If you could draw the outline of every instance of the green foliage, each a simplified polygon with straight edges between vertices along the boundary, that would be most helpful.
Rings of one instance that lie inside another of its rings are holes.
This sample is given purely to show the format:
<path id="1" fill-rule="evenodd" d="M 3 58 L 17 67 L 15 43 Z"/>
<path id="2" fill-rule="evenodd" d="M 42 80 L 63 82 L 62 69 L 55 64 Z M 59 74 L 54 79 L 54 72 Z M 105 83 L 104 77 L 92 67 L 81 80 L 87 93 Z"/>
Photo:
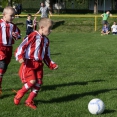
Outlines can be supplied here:
<path id="1" fill-rule="evenodd" d="M 69 9 L 88 9 L 89 5 L 89 1 L 88 0 L 72 0 L 71 2 L 71 0 L 67 0 L 66 3 L 66 8 Z M 72 4 L 70 3 L 73 1 L 74 5 L 74 8 L 72 8 Z"/>
<path id="2" fill-rule="evenodd" d="M 40 6 L 40 0 L 33 0 L 35 1 L 31 0 L 30 1 L 24 0 L 26 1 L 22 1 L 22 5 L 24 9 L 26 8 L 37 9 L 38 10 Z"/>
<path id="3" fill-rule="evenodd" d="M 86 0 L 76 0 L 78 3 L 83 4 L 84 4 Z"/>
<path id="4" fill-rule="evenodd" d="M 3 8 L 7 6 L 8 4 L 8 0 L 2 0 L 1 4 Z"/>
<path id="5" fill-rule="evenodd" d="M 0 3 L 0 4 L 3 8 L 7 6 L 8 6 L 8 0 L 2 0 Z M 13 2 L 16 3 L 22 3 L 22 0 L 12 0 L 12 4 Z"/>

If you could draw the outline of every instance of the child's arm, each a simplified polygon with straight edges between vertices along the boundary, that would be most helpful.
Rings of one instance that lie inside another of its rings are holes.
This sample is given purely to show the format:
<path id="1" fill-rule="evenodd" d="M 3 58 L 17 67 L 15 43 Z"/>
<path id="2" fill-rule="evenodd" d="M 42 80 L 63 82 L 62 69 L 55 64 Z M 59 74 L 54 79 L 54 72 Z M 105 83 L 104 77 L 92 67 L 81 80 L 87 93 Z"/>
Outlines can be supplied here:
<path id="1" fill-rule="evenodd" d="M 12 32 L 12 35 L 15 40 L 16 38 L 16 40 L 21 38 L 21 36 L 16 32 Z"/>
<path id="2" fill-rule="evenodd" d="M 33 25 L 30 25 L 27 19 L 26 22 L 26 26 L 28 30 L 28 27 L 33 27 Z"/>
<path id="3" fill-rule="evenodd" d="M 30 43 L 29 37 L 28 37 L 23 40 L 23 41 L 16 50 L 15 53 L 16 61 L 23 62 L 25 54 L 27 48 Z"/>
<path id="4" fill-rule="evenodd" d="M 14 24 L 12 35 L 15 40 L 20 39 L 21 39 L 20 31 L 18 27 L 15 25 Z"/>
<path id="5" fill-rule="evenodd" d="M 50 52 L 49 47 L 46 47 L 46 53 L 44 57 L 44 60 L 43 60 L 46 65 L 52 70 L 59 68 L 58 67 L 58 65 L 50 59 Z"/>
<path id="6" fill-rule="evenodd" d="M 36 15 L 40 13 L 40 10 L 35 14 Z"/>
<path id="7" fill-rule="evenodd" d="M 101 18 L 102 17 L 105 15 L 101 14 Z"/>
<path id="8" fill-rule="evenodd" d="M 28 27 L 33 27 L 33 25 L 28 25 Z"/>
<path id="9" fill-rule="evenodd" d="M 52 12 L 50 11 L 49 12 L 49 13 L 52 17 Z"/>

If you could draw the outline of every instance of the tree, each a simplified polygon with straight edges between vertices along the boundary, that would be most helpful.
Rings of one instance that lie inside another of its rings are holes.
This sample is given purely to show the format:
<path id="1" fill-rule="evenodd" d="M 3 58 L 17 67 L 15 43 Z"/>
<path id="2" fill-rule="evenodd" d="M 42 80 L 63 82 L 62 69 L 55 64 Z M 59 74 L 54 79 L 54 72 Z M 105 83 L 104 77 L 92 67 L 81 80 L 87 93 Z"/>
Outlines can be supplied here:
<path id="1" fill-rule="evenodd" d="M 94 14 L 97 14 L 98 12 L 98 0 L 94 0 Z"/>
<path id="2" fill-rule="evenodd" d="M 22 3 L 22 0 L 2 0 L 1 5 L 3 6 L 1 7 L 12 6 L 12 4 L 13 2 L 18 3 Z"/>
<path id="3" fill-rule="evenodd" d="M 12 6 L 12 0 L 8 0 L 8 6 Z"/>
<path id="4" fill-rule="evenodd" d="M 53 0 L 49 0 L 50 5 L 50 9 L 53 13 Z"/>

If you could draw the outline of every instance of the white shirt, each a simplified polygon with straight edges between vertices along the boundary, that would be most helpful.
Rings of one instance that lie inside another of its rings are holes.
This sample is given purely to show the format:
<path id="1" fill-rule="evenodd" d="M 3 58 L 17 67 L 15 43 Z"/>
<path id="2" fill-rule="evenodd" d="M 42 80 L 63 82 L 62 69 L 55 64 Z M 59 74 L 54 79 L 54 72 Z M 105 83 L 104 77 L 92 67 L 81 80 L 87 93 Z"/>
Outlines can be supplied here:
<path id="1" fill-rule="evenodd" d="M 112 32 L 117 32 L 117 25 L 113 25 L 111 26 Z"/>
<path id="2" fill-rule="evenodd" d="M 41 18 L 48 17 L 49 10 L 48 7 L 44 6 L 45 7 L 40 7 L 40 9 L 39 9 L 41 13 Z"/>

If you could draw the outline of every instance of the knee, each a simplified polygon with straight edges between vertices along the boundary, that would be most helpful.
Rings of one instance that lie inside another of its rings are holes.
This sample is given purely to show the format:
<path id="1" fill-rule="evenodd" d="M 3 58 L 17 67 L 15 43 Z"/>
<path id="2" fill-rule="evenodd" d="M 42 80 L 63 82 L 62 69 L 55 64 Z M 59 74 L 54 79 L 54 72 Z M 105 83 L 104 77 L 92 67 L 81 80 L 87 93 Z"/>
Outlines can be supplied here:
<path id="1" fill-rule="evenodd" d="M 36 80 L 30 80 L 31 85 L 32 84 L 35 84 L 36 82 Z"/>

